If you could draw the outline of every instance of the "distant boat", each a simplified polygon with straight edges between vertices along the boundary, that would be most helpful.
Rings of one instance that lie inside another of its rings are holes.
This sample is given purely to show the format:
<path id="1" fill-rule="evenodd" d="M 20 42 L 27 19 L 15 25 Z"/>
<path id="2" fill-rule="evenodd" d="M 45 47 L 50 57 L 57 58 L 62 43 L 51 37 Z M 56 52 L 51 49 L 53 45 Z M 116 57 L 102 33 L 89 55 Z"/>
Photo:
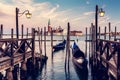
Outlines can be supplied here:
<path id="1" fill-rule="evenodd" d="M 66 44 L 66 40 L 61 41 L 63 42 L 57 44 L 54 46 L 53 47 L 54 50 L 59 50 L 64 49 Z"/>
<path id="2" fill-rule="evenodd" d="M 79 49 L 78 45 L 74 42 L 72 49 L 72 53 L 73 57 L 72 55 L 72 60 L 75 66 L 76 66 L 80 69 L 87 69 L 87 64 L 88 62 L 83 52 Z"/>
<path id="3" fill-rule="evenodd" d="M 70 31 L 70 35 L 73 36 L 83 36 L 83 32 L 82 31 L 78 31 L 74 30 L 75 31 Z"/>

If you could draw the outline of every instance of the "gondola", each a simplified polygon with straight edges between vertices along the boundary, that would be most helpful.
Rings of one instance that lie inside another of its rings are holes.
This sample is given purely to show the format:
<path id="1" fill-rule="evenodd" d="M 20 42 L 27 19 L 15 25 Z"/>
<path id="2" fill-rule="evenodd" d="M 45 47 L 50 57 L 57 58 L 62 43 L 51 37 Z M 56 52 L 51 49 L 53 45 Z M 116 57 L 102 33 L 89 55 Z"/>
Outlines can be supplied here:
<path id="1" fill-rule="evenodd" d="M 75 41 L 72 47 L 72 59 L 73 63 L 77 68 L 81 69 L 85 69 L 86 71 L 87 67 L 87 64 L 88 62 L 85 56 L 83 50 L 82 52 L 76 43 Z"/>
<path id="2" fill-rule="evenodd" d="M 53 49 L 57 51 L 57 50 L 61 50 L 65 48 L 66 42 L 66 40 L 63 40 L 61 43 L 57 44 L 54 46 L 53 45 Z"/>

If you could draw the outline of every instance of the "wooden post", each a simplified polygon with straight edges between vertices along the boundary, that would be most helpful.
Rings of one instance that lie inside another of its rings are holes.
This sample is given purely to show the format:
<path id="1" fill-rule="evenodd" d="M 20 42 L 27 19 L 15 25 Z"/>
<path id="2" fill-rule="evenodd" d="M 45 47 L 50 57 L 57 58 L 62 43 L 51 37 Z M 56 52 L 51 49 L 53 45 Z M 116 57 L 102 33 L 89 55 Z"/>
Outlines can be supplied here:
<path id="1" fill-rule="evenodd" d="M 6 70 L 6 74 L 7 80 L 15 80 L 13 78 L 12 67 L 11 67 Z"/>
<path id="2" fill-rule="evenodd" d="M 46 27 L 44 27 L 44 46 L 45 56 L 46 58 Z"/>
<path id="3" fill-rule="evenodd" d="M 26 55 L 25 44 L 25 40 L 24 40 L 20 42 L 23 42 L 22 46 L 23 54 L 23 60 L 26 61 L 25 57 L 26 59 Z"/>
<path id="4" fill-rule="evenodd" d="M 13 41 L 11 43 L 11 66 L 14 66 L 14 60 L 13 47 Z M 13 29 L 11 29 L 11 38 L 13 39 Z"/>
<path id="5" fill-rule="evenodd" d="M 88 35 L 87 30 L 87 26 L 86 29 L 86 42 L 85 53 L 85 57 L 87 57 L 87 33 Z"/>
<path id="6" fill-rule="evenodd" d="M 3 25 L 1 25 L 1 35 L 2 33 L 1 38 L 3 38 Z"/>
<path id="7" fill-rule="evenodd" d="M 99 28 L 99 40 L 100 38 L 101 33 L 100 30 L 100 26 Z"/>
<path id="8" fill-rule="evenodd" d="M 12 27 L 11 32 L 11 38 L 13 38 L 13 32 L 14 32 Z"/>
<path id="9" fill-rule="evenodd" d="M 69 60 L 70 60 L 70 23 L 68 22 L 68 29 L 67 29 L 67 44 L 66 44 L 65 71 L 66 71 L 66 69 L 68 69 L 68 72 L 69 72 Z M 68 63 L 66 67 L 66 63 Z M 68 67 L 68 68 L 67 68 Z"/>
<path id="10" fill-rule="evenodd" d="M 90 26 L 89 33 L 89 41 L 90 39 L 89 46 L 89 60 L 90 62 L 91 52 L 91 46 L 92 48 L 91 44 L 90 44 L 92 39 L 91 38 L 91 28 Z"/>
<path id="11" fill-rule="evenodd" d="M 68 23 L 68 49 L 67 47 L 68 51 L 68 71 L 69 73 L 69 68 L 70 56 L 70 23 Z"/>
<path id="12" fill-rule="evenodd" d="M 115 25 L 115 32 L 114 37 L 114 41 L 116 41 L 117 29 Z"/>
<path id="13" fill-rule="evenodd" d="M 34 52 L 35 48 L 35 28 L 32 28 L 32 60 L 34 65 L 35 63 L 35 56 Z"/>
<path id="14" fill-rule="evenodd" d="M 111 38 L 111 23 L 109 21 L 109 41 Z"/>
<path id="15" fill-rule="evenodd" d="M 118 54 L 117 59 L 117 80 L 120 80 L 120 73 L 119 75 L 120 67 L 120 43 L 117 48 L 117 53 L 118 51 L 117 56 Z"/>
<path id="16" fill-rule="evenodd" d="M 96 61 L 97 57 L 96 59 L 97 55 L 96 56 L 97 52 L 98 48 L 97 50 L 98 46 L 98 14 L 99 8 L 98 10 L 98 5 L 96 5 L 95 10 L 95 25 L 96 29 L 95 30 L 96 37 L 95 38 L 96 41 L 95 44 L 96 42 L 95 47 L 95 63 L 97 66 L 97 59 Z"/>
<path id="17" fill-rule="evenodd" d="M 41 55 L 42 53 L 42 27 L 41 29 Z"/>
<path id="18" fill-rule="evenodd" d="M 14 54 L 13 54 L 13 40 L 12 40 L 12 42 L 11 42 L 11 66 L 14 66 Z M 13 29 L 11 29 L 11 35 L 12 35 L 11 37 L 13 36 Z M 13 38 L 12 39 L 13 39 Z"/>
<path id="19" fill-rule="evenodd" d="M 27 78 L 27 70 L 26 61 L 23 61 L 21 64 L 21 69 L 20 74 L 21 72 L 20 76 L 20 80 L 26 80 Z M 30 67 L 33 69 L 35 67 Z M 30 63 L 29 66 L 31 66 Z"/>
<path id="20" fill-rule="evenodd" d="M 53 34 L 52 27 L 51 30 L 51 52 L 53 52 Z M 53 58 L 53 53 L 52 54 L 52 60 Z"/>
<path id="21" fill-rule="evenodd" d="M 92 29 L 92 43 L 91 41 L 92 45 L 91 43 L 92 47 L 92 56 L 94 60 L 95 58 L 96 47 L 96 43 L 95 40 L 96 42 L 96 37 L 95 30 L 96 30 L 94 25 L 92 24 L 94 23 L 91 23 Z"/>
<path id="22" fill-rule="evenodd" d="M 107 29 L 105 25 L 105 27 L 104 38 L 106 41 L 106 29 Z"/>
<path id="23" fill-rule="evenodd" d="M 21 30 L 21 37 L 23 40 L 23 33 L 24 27 L 22 23 Z"/>
<path id="24" fill-rule="evenodd" d="M 106 45 L 107 43 L 107 50 L 106 59 L 107 63 L 106 64 L 107 72 L 109 75 L 109 63 L 108 65 L 109 57 L 109 49 L 110 43 L 107 42 Z"/>
<path id="25" fill-rule="evenodd" d="M 19 21 L 18 18 L 19 10 L 20 9 L 16 8 L 16 38 L 19 39 L 19 23 L 18 25 Z"/>
<path id="26" fill-rule="evenodd" d="M 1 24 L 0 33 L 0 39 L 3 38 L 3 24 Z"/>
<path id="27" fill-rule="evenodd" d="M 27 29 L 26 38 L 28 38 L 28 27 Z"/>
<path id="28" fill-rule="evenodd" d="M 39 46 L 40 56 L 40 58 L 42 54 L 41 51 L 41 46 L 40 35 L 40 30 L 38 26 L 38 36 Z"/>
<path id="29" fill-rule="evenodd" d="M 93 64 L 95 65 L 96 64 L 97 66 L 96 59 L 96 54 L 97 46 L 97 42 L 95 41 L 97 41 L 96 37 L 97 39 L 96 34 L 96 29 L 94 25 L 93 26 L 93 32 L 92 30 L 93 39 L 92 37 L 93 41 L 92 43 L 93 45 Z"/>
<path id="30" fill-rule="evenodd" d="M 99 45 L 100 54 L 99 59 L 100 57 L 99 66 L 101 69 L 102 67 L 102 58 L 101 57 L 103 53 L 103 42 L 104 41 L 100 40 Z"/>
<path id="31" fill-rule="evenodd" d="M 94 33 L 94 27 L 92 22 L 91 25 L 91 54 L 93 59 L 94 57 L 94 36 L 93 31 Z"/>
<path id="32" fill-rule="evenodd" d="M 1 31 L 1 27 L 0 30 L 0 38 L 1 40 L 1 35 L 2 35 Z M 2 24 L 1 23 L 1 25 L 2 25 Z"/>

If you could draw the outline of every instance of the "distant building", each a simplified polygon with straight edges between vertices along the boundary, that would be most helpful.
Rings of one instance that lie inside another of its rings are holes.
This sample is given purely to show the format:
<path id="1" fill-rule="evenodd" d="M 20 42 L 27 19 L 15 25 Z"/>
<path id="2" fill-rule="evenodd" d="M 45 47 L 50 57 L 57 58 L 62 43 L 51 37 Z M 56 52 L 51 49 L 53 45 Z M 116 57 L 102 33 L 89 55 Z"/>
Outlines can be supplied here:
<path id="1" fill-rule="evenodd" d="M 48 25 L 48 32 L 50 33 L 52 28 L 50 23 L 50 19 L 49 18 Z"/>
<path id="2" fill-rule="evenodd" d="M 50 19 L 49 18 L 48 25 L 48 29 L 47 34 L 50 35 L 52 30 L 54 36 L 55 35 L 62 35 L 63 31 L 63 30 L 60 25 L 58 28 L 54 29 L 52 28 L 50 23 Z"/>
<path id="3" fill-rule="evenodd" d="M 82 36 L 83 34 L 83 32 L 82 31 L 78 31 L 74 30 L 75 31 L 70 31 L 70 35 L 73 36 Z"/>
<path id="4" fill-rule="evenodd" d="M 52 30 L 54 35 L 62 35 L 63 31 L 64 31 L 61 27 L 60 25 L 58 28 Z"/>

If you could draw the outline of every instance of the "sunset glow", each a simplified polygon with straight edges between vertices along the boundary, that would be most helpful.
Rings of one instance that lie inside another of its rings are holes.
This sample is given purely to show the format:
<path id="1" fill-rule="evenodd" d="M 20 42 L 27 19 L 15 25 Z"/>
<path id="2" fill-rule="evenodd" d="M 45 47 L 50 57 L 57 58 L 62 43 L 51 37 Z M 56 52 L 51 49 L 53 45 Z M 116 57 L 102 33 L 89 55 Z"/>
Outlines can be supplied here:
<path id="1" fill-rule="evenodd" d="M 4 32 L 10 32 L 10 28 L 14 28 L 15 30 L 15 9 L 17 6 L 20 10 L 20 12 L 23 12 L 25 10 L 29 10 L 32 14 L 32 18 L 30 19 L 26 19 L 25 15 L 19 17 L 19 25 L 20 27 L 23 23 L 26 29 L 27 28 L 36 27 L 40 27 L 41 28 L 46 26 L 47 28 L 49 18 L 51 21 L 51 25 L 52 27 L 56 27 L 61 26 L 62 28 L 66 28 L 67 26 L 67 22 L 70 22 L 72 31 L 73 30 L 83 30 L 81 31 L 85 32 L 85 27 L 90 27 L 91 23 L 94 23 L 95 11 L 95 5 L 98 4 L 98 6 L 103 8 L 105 11 L 105 16 L 101 18 L 99 16 L 99 26 L 101 26 L 101 29 L 104 29 L 105 26 L 108 26 L 108 22 L 111 22 L 112 27 L 113 25 L 113 30 L 115 26 L 117 26 L 117 30 L 120 30 L 119 26 L 120 24 L 120 16 L 119 18 L 120 10 L 118 9 L 119 7 L 120 1 L 110 0 L 0 0 L 0 24 L 3 24 L 4 26 Z"/>

